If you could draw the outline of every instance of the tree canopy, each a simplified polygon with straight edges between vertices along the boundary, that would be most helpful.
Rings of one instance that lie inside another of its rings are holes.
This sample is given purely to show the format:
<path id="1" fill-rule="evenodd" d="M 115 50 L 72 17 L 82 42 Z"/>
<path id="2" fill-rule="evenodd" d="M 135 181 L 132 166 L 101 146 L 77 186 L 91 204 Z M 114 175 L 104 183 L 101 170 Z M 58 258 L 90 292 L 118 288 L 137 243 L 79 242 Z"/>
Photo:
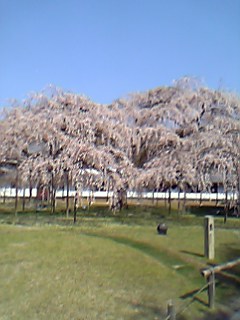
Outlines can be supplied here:
<path id="1" fill-rule="evenodd" d="M 20 184 L 27 187 L 30 179 L 33 185 L 47 185 L 52 181 L 57 189 L 66 183 L 66 174 L 70 176 L 71 185 L 77 188 L 101 189 L 116 191 L 120 189 L 143 190 L 164 190 L 175 186 L 183 190 L 208 190 L 214 181 L 224 185 L 225 190 L 235 190 L 239 192 L 240 184 L 240 101 L 238 97 L 229 93 L 211 90 L 194 84 L 184 78 L 171 87 L 161 87 L 142 93 L 135 93 L 106 105 L 98 104 L 83 96 L 59 90 L 37 93 L 20 105 L 7 111 L 0 122 L 1 141 L 0 156 L 0 174 L 4 175 L 9 168 L 17 168 Z M 15 174 L 11 176 L 14 183 Z"/>

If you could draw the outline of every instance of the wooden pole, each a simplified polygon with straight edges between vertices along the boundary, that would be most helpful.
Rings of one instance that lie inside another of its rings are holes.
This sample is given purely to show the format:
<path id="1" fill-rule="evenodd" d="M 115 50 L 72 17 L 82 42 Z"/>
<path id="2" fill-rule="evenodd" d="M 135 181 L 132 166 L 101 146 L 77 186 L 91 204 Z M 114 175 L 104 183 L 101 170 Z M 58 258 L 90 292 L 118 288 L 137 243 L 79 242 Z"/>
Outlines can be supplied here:
<path id="1" fill-rule="evenodd" d="M 237 259 L 232 261 L 230 261 L 228 262 L 211 268 L 209 269 L 202 270 L 201 273 L 204 277 L 208 277 L 212 272 L 217 273 L 222 271 L 223 270 L 231 268 L 237 265 L 238 264 L 240 264 L 240 258 Z"/>
<path id="2" fill-rule="evenodd" d="M 237 259 L 232 261 L 227 262 L 227 263 L 216 266 L 205 270 L 201 271 L 201 274 L 207 279 L 208 287 L 208 304 L 210 308 L 214 308 L 215 300 L 215 273 L 220 272 L 225 269 L 228 269 L 233 267 L 240 263 L 240 258 Z"/>
<path id="3" fill-rule="evenodd" d="M 170 320 L 176 320 L 176 315 L 175 308 L 171 299 L 168 303 L 167 308 L 167 319 Z"/>
<path id="4" fill-rule="evenodd" d="M 211 309 L 213 309 L 215 304 L 215 275 L 213 269 L 207 278 L 208 284 L 208 304 Z"/>
<path id="5" fill-rule="evenodd" d="M 212 260 L 213 260 L 215 255 L 214 240 L 214 218 L 210 216 L 205 216 L 204 221 L 204 254 L 207 259 Z"/>

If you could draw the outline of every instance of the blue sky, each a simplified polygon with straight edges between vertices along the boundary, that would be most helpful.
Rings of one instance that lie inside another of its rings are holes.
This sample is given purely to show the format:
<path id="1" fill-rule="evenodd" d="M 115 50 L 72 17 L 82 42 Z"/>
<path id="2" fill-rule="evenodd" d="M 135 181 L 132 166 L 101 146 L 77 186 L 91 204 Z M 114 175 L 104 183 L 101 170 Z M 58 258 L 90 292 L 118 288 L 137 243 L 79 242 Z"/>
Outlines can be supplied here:
<path id="1" fill-rule="evenodd" d="M 93 100 L 100 103 L 108 103 L 131 92 L 144 91 L 159 86 L 171 85 L 173 80 L 187 75 L 200 78 L 209 88 L 229 90 L 240 94 L 240 0 L 47 0 L 0 0 L 0 107 L 6 106 L 10 98 L 24 99 L 32 92 L 42 90 L 52 84 L 65 90 L 86 95 Z"/>

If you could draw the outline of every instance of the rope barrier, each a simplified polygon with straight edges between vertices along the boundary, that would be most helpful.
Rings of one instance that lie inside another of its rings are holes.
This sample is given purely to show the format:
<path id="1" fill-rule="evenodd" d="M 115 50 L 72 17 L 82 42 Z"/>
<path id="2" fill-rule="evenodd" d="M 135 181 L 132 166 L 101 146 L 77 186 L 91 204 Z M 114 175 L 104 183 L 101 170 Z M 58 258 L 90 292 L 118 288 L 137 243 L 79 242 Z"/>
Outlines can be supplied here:
<path id="1" fill-rule="evenodd" d="M 203 291 L 209 287 L 209 285 L 213 284 L 213 281 L 210 281 L 207 283 L 196 292 L 191 298 L 191 300 L 181 306 L 180 310 L 176 313 L 176 316 L 178 316 L 187 310 L 194 301 L 195 297 L 201 293 Z M 171 320 L 171 315 L 169 315 L 163 320 Z"/>
<path id="2" fill-rule="evenodd" d="M 215 286 L 216 282 L 215 277 L 215 273 L 221 273 L 222 270 L 228 269 L 233 267 L 240 263 L 240 258 L 237 259 L 220 265 L 208 268 L 200 272 L 207 279 L 207 283 L 194 294 L 191 298 L 191 300 L 181 306 L 181 308 L 174 316 L 174 317 L 170 314 L 163 320 L 169 320 L 176 319 L 176 317 L 186 311 L 189 307 L 194 301 L 195 297 L 200 294 L 203 290 L 208 289 L 209 307 L 213 308 L 214 304 L 215 290 Z"/>

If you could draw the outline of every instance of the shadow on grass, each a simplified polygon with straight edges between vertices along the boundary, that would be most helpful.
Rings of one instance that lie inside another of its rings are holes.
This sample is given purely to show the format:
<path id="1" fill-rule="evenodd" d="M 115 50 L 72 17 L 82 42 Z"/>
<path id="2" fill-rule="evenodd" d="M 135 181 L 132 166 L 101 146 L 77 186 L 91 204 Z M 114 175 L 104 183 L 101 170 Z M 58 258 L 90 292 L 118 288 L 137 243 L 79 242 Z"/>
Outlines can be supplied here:
<path id="1" fill-rule="evenodd" d="M 225 259 L 227 263 L 228 260 L 233 260 L 239 258 L 240 256 L 240 239 L 238 242 L 234 242 L 226 244 L 222 244 L 219 250 L 222 258 L 224 257 L 224 261 Z"/>
<path id="2" fill-rule="evenodd" d="M 219 310 L 219 311 L 212 313 L 214 312 L 207 312 L 203 318 L 197 319 L 200 320 L 238 320 L 240 319 L 239 315 L 238 317 L 234 317 L 234 315 L 229 311 L 223 310 Z"/>
<path id="3" fill-rule="evenodd" d="M 119 244 L 128 246 L 129 247 L 147 255 L 172 268 L 174 264 L 175 265 L 177 264 L 181 264 L 185 261 L 179 259 L 165 251 L 161 251 L 157 248 L 149 244 L 142 242 L 133 240 L 128 238 L 116 236 L 105 235 L 94 233 L 83 233 L 84 235 L 113 241 Z"/>
<path id="4" fill-rule="evenodd" d="M 200 257 L 205 257 L 203 256 L 205 255 L 194 252 L 186 250 L 181 250 L 182 253 L 184 253 L 195 256 Z"/>
<path id="5" fill-rule="evenodd" d="M 196 295 L 199 291 L 202 288 L 198 288 L 198 289 L 193 290 L 186 293 L 181 296 L 180 295 L 180 299 L 184 299 L 183 300 L 187 299 L 191 299 L 193 304 L 193 302 L 197 302 L 199 303 L 205 307 L 208 307 L 208 305 L 207 301 L 206 301 L 201 298 L 200 298 Z M 207 291 L 207 288 L 205 288 L 202 292 Z"/>
<path id="6" fill-rule="evenodd" d="M 165 310 L 157 306 L 151 304 L 145 303 L 133 303 L 131 307 L 135 310 L 135 314 L 130 316 L 125 319 L 128 320 L 144 320 L 148 319 L 163 320 L 167 319 L 167 305 Z M 240 320 L 239 299 L 238 299 L 227 308 L 221 307 L 216 310 L 211 310 L 204 312 L 203 316 L 197 318 L 196 320 Z M 176 320 L 193 320 L 192 318 L 183 314 L 178 310 L 174 310 L 176 311 Z M 192 303 L 197 302 L 204 306 L 204 307 L 208 307 L 207 303 L 201 299 L 195 296 Z"/>
<path id="7" fill-rule="evenodd" d="M 222 244 L 219 249 L 219 253 L 221 260 L 224 263 L 230 262 L 240 258 L 240 241 L 236 241 L 238 242 L 234 242 L 226 244 Z M 226 283 L 237 286 L 240 291 L 240 264 L 239 262 L 236 266 L 226 269 L 225 269 L 220 273 L 216 275 L 220 278 L 221 276 L 222 281 L 226 281 Z M 210 264 L 210 266 L 216 266 L 211 264 Z"/>
<path id="8" fill-rule="evenodd" d="M 132 304 L 132 308 L 135 310 L 135 314 L 130 316 L 128 319 L 131 320 L 136 320 L 155 319 L 164 319 L 166 318 L 166 314 L 163 310 L 162 308 L 150 304 L 140 303 L 135 303 L 137 304 Z"/>
<path id="9" fill-rule="evenodd" d="M 184 294 L 180 296 L 180 299 L 184 299 L 193 298 L 196 293 L 201 289 L 199 288 L 197 289 L 195 289 Z M 202 291 L 205 291 L 207 290 L 207 288 L 204 290 Z"/>
<path id="10" fill-rule="evenodd" d="M 126 303 L 130 305 L 133 311 L 130 316 L 126 316 L 126 314 L 124 319 L 129 320 L 149 320 L 147 319 L 156 320 L 165 320 L 167 317 L 167 303 L 165 307 L 157 305 L 155 303 L 132 301 L 131 302 L 123 298 L 119 298 L 120 301 Z M 176 320 L 187 320 L 184 315 L 178 315 Z"/>
<path id="11" fill-rule="evenodd" d="M 232 273 L 228 272 L 229 273 L 225 272 L 224 273 L 220 273 L 216 275 L 216 278 L 220 281 L 228 285 L 234 286 L 235 288 L 239 290 L 239 294 L 240 292 L 240 277 L 238 277 Z"/>
<path id="12" fill-rule="evenodd" d="M 132 306 L 136 311 L 137 312 L 129 317 L 128 316 L 128 320 L 145 320 L 149 319 L 153 320 L 163 320 L 167 319 L 167 307 L 166 305 L 166 310 L 162 310 L 164 309 L 150 304 L 143 303 L 139 303 L 137 304 L 133 304 Z M 180 314 L 178 314 L 176 319 L 179 320 L 187 320 L 187 319 L 184 315 Z M 176 312 L 177 314 L 177 309 Z"/>

